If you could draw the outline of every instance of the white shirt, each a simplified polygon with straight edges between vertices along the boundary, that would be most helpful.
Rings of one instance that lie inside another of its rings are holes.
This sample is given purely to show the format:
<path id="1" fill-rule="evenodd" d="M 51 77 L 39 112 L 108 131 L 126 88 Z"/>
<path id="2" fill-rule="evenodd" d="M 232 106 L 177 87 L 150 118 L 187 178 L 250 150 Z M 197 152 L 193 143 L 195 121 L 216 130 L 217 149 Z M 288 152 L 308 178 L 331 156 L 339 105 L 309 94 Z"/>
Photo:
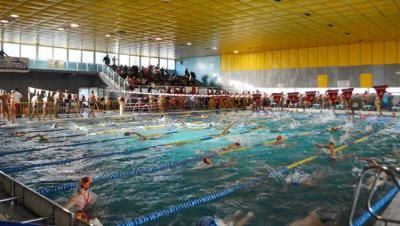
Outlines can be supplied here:
<path id="1" fill-rule="evenodd" d="M 17 91 L 16 91 L 12 94 L 15 100 L 15 103 L 19 104 L 20 103 L 22 98 L 23 98 L 22 94 Z"/>

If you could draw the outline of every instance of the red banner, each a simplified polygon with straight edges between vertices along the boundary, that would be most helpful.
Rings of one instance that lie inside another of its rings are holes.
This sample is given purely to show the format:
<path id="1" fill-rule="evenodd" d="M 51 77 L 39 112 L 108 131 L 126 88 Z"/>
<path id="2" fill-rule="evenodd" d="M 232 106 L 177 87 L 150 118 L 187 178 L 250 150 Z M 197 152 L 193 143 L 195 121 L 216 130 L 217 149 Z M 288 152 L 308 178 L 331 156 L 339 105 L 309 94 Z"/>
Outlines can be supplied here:
<path id="1" fill-rule="evenodd" d="M 374 86 L 372 87 L 376 90 L 377 96 L 381 99 L 382 99 L 385 93 L 386 89 L 388 86 L 386 85 L 381 85 L 379 86 Z"/>
<path id="2" fill-rule="evenodd" d="M 353 88 L 350 88 L 346 89 L 342 89 L 343 96 L 347 101 L 351 99 L 353 90 L 355 89 Z"/>
<path id="3" fill-rule="evenodd" d="M 307 93 L 306 91 L 306 95 L 307 101 L 308 101 L 312 103 L 314 100 L 316 93 L 316 91 L 308 91 Z"/>
<path id="4" fill-rule="evenodd" d="M 333 103 L 337 102 L 336 101 L 336 99 L 338 95 L 338 90 L 328 90 L 326 91 L 328 94 L 329 100 Z"/>
<path id="5" fill-rule="evenodd" d="M 288 93 L 288 99 L 289 99 L 291 103 L 297 103 L 299 98 L 299 92 L 295 92 L 291 93 Z"/>
<path id="6" fill-rule="evenodd" d="M 273 100 L 277 105 L 279 103 L 282 96 L 282 93 L 274 93 L 272 94 Z"/>

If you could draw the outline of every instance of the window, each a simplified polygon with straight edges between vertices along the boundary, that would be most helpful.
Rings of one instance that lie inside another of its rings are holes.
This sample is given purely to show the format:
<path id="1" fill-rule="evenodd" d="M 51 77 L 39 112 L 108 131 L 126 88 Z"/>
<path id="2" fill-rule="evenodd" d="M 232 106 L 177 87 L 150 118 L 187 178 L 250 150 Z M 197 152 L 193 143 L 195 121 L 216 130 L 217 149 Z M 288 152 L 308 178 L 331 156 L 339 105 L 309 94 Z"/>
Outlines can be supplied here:
<path id="1" fill-rule="evenodd" d="M 11 57 L 20 57 L 20 46 L 19 44 L 5 43 L 4 44 L 4 49 L 3 49 L 6 54 Z"/>
<path id="2" fill-rule="evenodd" d="M 69 57 L 68 61 L 71 62 L 81 62 L 81 52 L 82 51 L 78 50 L 69 49 Z"/>
<path id="3" fill-rule="evenodd" d="M 159 64 L 160 68 L 162 68 L 167 69 L 168 67 L 168 60 L 166 59 L 161 59 L 160 57 L 160 66 Z"/>
<path id="4" fill-rule="evenodd" d="M 93 60 L 94 54 L 94 52 L 90 51 L 82 51 L 82 62 L 85 63 L 93 63 L 94 59 Z"/>
<path id="5" fill-rule="evenodd" d="M 137 65 L 135 66 L 139 66 L 139 56 L 130 56 L 130 66 Z"/>
<path id="6" fill-rule="evenodd" d="M 171 70 L 175 70 L 175 60 L 171 59 L 169 59 L 168 62 L 168 69 Z"/>
<path id="7" fill-rule="evenodd" d="M 41 60 L 46 60 L 53 59 L 53 55 L 52 51 L 53 51 L 52 47 L 49 47 L 39 46 L 38 53 L 38 59 Z"/>
<path id="8" fill-rule="evenodd" d="M 150 65 L 156 66 L 159 65 L 158 58 L 150 58 Z"/>
<path id="9" fill-rule="evenodd" d="M 129 65 L 129 55 L 120 55 L 119 58 L 120 56 L 119 60 L 119 64 L 125 66 L 125 65 Z"/>
<path id="10" fill-rule="evenodd" d="M 54 55 L 53 59 L 58 60 L 68 61 L 67 60 L 67 49 L 61 48 L 54 48 L 53 51 L 54 51 Z"/>
<path id="11" fill-rule="evenodd" d="M 21 45 L 21 57 L 32 59 L 36 59 L 36 46 L 30 45 Z"/>
<path id="12" fill-rule="evenodd" d="M 141 57 L 141 66 L 146 67 L 148 67 L 150 62 L 150 58 L 148 57 Z"/>
<path id="13" fill-rule="evenodd" d="M 106 55 L 106 53 L 102 52 L 96 52 L 96 56 L 95 63 L 98 64 L 103 64 L 103 59 Z"/>

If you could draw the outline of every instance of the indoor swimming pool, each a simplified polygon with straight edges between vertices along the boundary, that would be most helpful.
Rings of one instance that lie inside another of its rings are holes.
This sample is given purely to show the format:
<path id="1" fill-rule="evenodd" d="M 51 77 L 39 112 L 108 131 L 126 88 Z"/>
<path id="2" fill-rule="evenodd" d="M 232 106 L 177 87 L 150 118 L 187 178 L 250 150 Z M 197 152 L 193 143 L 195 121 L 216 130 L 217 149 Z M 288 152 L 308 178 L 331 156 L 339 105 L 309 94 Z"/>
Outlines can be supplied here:
<path id="1" fill-rule="evenodd" d="M 377 157 L 390 164 L 399 164 L 400 154 L 400 121 L 394 118 L 369 116 L 363 121 L 357 116 L 353 119 L 346 115 L 335 115 L 331 112 L 315 113 L 291 112 L 269 112 L 255 113 L 248 111 L 209 112 L 181 115 L 137 115 L 121 118 L 113 117 L 93 119 L 59 121 L 56 125 L 32 123 L 22 127 L 1 127 L 0 169 L 60 204 L 64 204 L 76 188 L 76 182 L 84 176 L 92 176 L 94 180 L 92 191 L 98 195 L 93 212 L 104 225 L 114 225 L 197 198 L 251 181 L 256 181 L 250 186 L 233 192 L 229 195 L 204 202 L 151 222 L 147 225 L 194 225 L 201 216 L 216 216 L 222 219 L 229 219 L 238 211 L 255 214 L 248 225 L 287 225 L 306 216 L 312 211 L 318 209 L 335 218 L 332 223 L 347 224 L 355 185 L 359 174 L 366 164 L 359 158 L 368 157 Z M 316 144 L 326 144 L 333 140 L 337 149 L 338 160 L 332 160 L 324 150 L 317 148 Z M 298 178 L 308 176 L 314 179 L 308 186 L 297 183 Z M 240 147 L 227 151 L 215 152 L 234 143 L 240 143 Z M 284 145 L 273 145 L 278 134 L 284 137 Z M 145 141 L 136 135 L 126 136 L 125 132 L 136 132 L 146 137 Z M 208 166 L 201 161 L 207 155 L 213 163 Z M 338 127 L 337 131 L 329 132 L 328 128 Z M 221 133 L 230 125 L 229 132 Z"/>

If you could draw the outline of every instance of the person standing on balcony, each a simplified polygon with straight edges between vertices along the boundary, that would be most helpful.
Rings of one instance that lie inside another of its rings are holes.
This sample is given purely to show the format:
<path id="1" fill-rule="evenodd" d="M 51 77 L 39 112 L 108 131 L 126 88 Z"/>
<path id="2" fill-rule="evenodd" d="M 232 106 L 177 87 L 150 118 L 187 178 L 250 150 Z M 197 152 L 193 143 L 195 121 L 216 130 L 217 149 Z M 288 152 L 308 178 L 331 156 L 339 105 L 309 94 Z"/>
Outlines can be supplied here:
<path id="1" fill-rule="evenodd" d="M 108 54 L 108 52 L 104 58 L 103 57 L 103 61 L 108 67 L 110 64 L 110 58 Z"/>

